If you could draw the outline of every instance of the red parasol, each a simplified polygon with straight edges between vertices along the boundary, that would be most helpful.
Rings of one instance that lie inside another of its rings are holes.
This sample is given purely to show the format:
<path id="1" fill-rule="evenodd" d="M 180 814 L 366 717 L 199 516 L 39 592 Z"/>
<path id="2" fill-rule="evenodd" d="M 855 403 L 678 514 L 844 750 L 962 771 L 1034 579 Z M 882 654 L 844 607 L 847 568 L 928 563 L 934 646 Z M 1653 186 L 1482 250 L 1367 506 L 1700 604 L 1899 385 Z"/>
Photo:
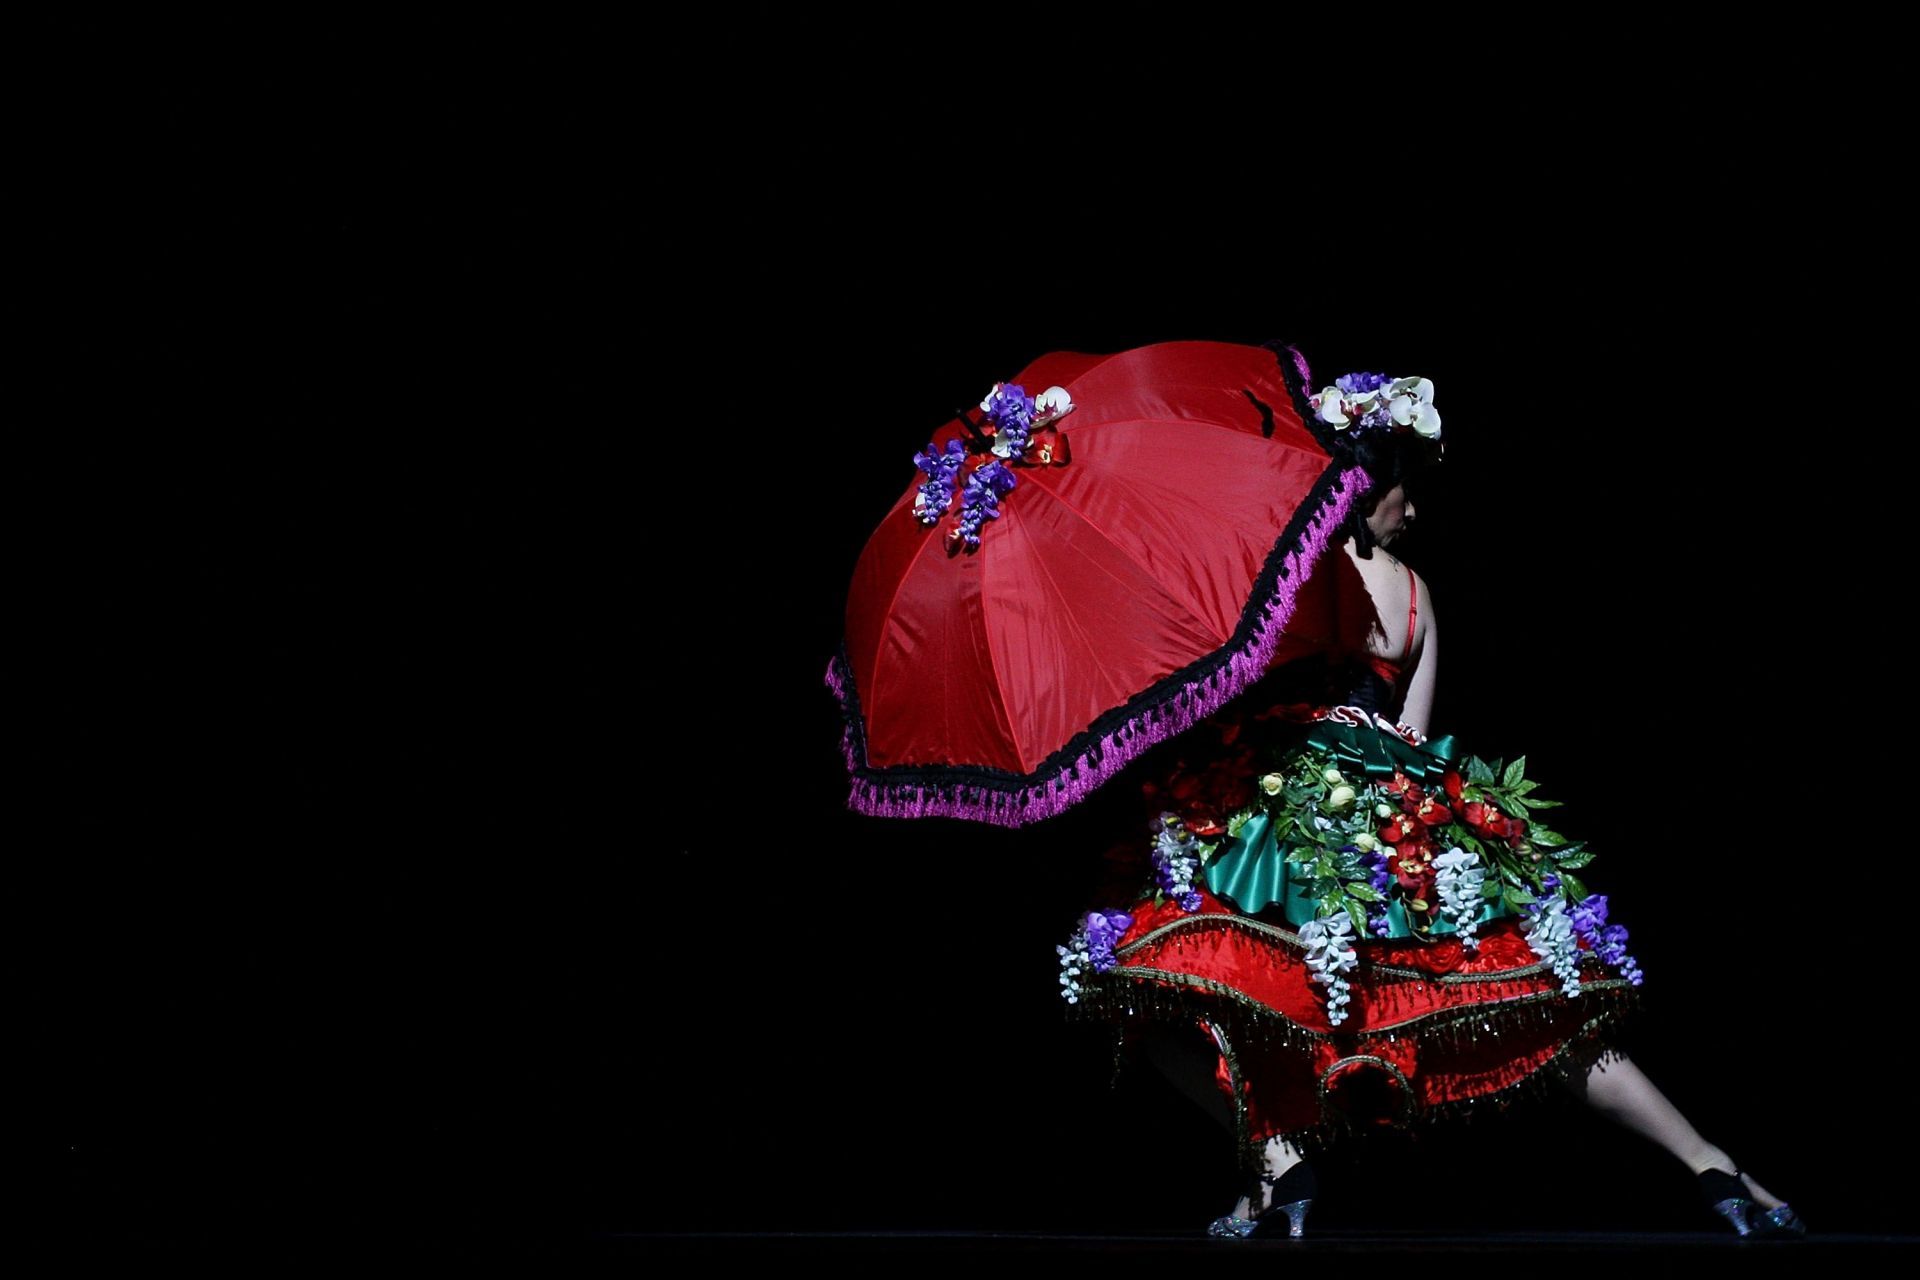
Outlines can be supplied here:
<path id="1" fill-rule="evenodd" d="M 1034 438 L 993 518 L 981 521 L 973 551 L 953 535 L 954 513 L 930 527 L 915 516 L 923 476 L 907 487 L 859 557 L 849 594 L 845 641 L 826 673 L 845 715 L 843 744 L 852 778 L 850 808 L 880 816 L 955 816 L 1017 827 L 1069 809 L 1138 754 L 1213 712 L 1263 674 L 1292 612 L 1297 592 L 1368 478 L 1359 468 L 1339 472 L 1304 402 L 1305 364 L 1296 353 L 1224 343 L 1175 341 L 1106 356 L 1054 352 L 1035 361 L 1015 380 L 1029 391 L 1062 386 L 1074 407 Z M 962 414 L 935 433 L 930 456 L 961 440 L 969 452 L 956 488 L 987 456 L 994 426 Z"/>

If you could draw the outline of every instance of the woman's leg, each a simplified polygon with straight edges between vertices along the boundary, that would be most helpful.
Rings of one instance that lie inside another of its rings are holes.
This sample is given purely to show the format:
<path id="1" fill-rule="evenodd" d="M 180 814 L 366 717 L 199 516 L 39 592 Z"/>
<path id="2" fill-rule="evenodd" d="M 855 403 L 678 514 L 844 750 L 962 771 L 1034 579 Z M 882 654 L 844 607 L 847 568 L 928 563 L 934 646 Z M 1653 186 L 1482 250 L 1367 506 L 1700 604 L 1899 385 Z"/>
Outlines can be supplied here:
<path id="1" fill-rule="evenodd" d="M 1232 1137 L 1237 1126 L 1232 1104 L 1220 1087 L 1216 1074 L 1219 1060 L 1218 1047 L 1196 1026 L 1193 1034 L 1151 1033 L 1141 1048 L 1148 1061 L 1167 1078 L 1174 1088 L 1195 1103 Z M 1265 1143 L 1262 1158 L 1269 1176 L 1276 1179 L 1303 1158 L 1300 1150 L 1279 1137 Z M 1268 1206 L 1254 1205 L 1244 1195 L 1233 1209 L 1233 1217 L 1250 1218 Z"/>
<path id="2" fill-rule="evenodd" d="M 1642 1071 L 1626 1055 L 1610 1052 L 1594 1064 L 1583 1081 L 1574 1084 L 1574 1092 L 1601 1114 L 1653 1142 L 1676 1157 L 1695 1174 L 1714 1167 L 1731 1173 L 1738 1167 L 1724 1150 L 1706 1141 Z M 1753 1198 L 1762 1208 L 1771 1209 L 1783 1204 L 1743 1172 L 1741 1176 Z"/>

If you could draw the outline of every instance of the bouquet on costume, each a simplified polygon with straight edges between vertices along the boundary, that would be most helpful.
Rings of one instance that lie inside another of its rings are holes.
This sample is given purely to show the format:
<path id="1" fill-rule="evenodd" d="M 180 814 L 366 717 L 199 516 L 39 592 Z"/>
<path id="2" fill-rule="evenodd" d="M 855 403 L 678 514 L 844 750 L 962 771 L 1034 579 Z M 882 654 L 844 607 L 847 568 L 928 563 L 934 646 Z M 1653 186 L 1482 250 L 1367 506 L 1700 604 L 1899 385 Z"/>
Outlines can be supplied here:
<path id="1" fill-rule="evenodd" d="M 1537 798 L 1522 756 L 1509 764 L 1470 756 L 1454 763 L 1414 731 L 1342 707 L 1325 723 L 1330 730 L 1287 752 L 1275 769 L 1255 778 L 1243 770 L 1248 750 L 1170 778 L 1165 792 L 1185 813 L 1166 811 L 1152 824 L 1156 906 L 1172 898 L 1186 912 L 1202 907 L 1198 888 L 1215 854 L 1262 818 L 1271 824 L 1271 839 L 1284 855 L 1289 878 L 1313 903 L 1313 918 L 1298 929 L 1315 981 L 1327 987 L 1330 1020 L 1341 1023 L 1350 997 L 1345 974 L 1358 967 L 1355 939 L 1400 936 L 1429 940 L 1437 931 L 1454 933 L 1465 948 L 1474 949 L 1478 924 L 1497 915 L 1519 915 L 1533 951 L 1552 965 L 1568 996 L 1579 995 L 1579 954 L 1592 951 L 1637 987 L 1642 972 L 1626 950 L 1628 930 L 1609 921 L 1606 895 L 1591 894 L 1575 873 L 1592 861 L 1592 852 L 1534 820 L 1533 813 L 1560 803 Z M 1064 998 L 1077 1003 L 1082 975 L 1116 967 L 1115 944 L 1133 923 L 1126 912 L 1091 912 L 1060 952 Z"/>

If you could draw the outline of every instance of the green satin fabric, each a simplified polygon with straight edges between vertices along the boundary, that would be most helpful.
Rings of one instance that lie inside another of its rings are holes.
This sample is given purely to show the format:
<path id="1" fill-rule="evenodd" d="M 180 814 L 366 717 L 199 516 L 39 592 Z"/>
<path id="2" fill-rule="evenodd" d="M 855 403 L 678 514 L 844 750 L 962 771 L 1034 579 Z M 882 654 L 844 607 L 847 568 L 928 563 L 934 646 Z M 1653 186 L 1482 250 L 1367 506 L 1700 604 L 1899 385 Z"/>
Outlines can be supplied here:
<path id="1" fill-rule="evenodd" d="M 1439 786 L 1457 749 L 1453 737 L 1446 735 L 1417 746 L 1408 743 L 1396 735 L 1372 726 L 1355 726 L 1324 720 L 1307 725 L 1306 742 L 1311 746 L 1327 750 L 1334 755 L 1337 768 L 1374 777 L 1391 777 L 1397 770 L 1423 786 Z"/>
<path id="2" fill-rule="evenodd" d="M 1223 837 L 1203 872 L 1210 891 L 1246 915 L 1254 914 L 1279 903 L 1288 922 L 1299 927 L 1315 919 L 1316 901 L 1305 892 L 1308 881 L 1299 868 L 1287 862 L 1274 837 L 1272 816 L 1262 812 L 1244 822 L 1238 836 Z M 1342 770 L 1374 776 L 1390 776 L 1397 769 L 1422 784 L 1440 785 L 1453 751 L 1453 738 L 1444 736 L 1417 747 L 1379 729 L 1323 721 L 1307 726 L 1307 744 L 1332 752 Z M 1385 910 L 1391 938 L 1414 938 L 1403 904 L 1393 900 Z M 1514 913 L 1502 899 L 1493 899 L 1481 910 L 1480 923 Z M 1426 931 L 1426 936 L 1457 933 L 1454 923 L 1437 918 Z"/>

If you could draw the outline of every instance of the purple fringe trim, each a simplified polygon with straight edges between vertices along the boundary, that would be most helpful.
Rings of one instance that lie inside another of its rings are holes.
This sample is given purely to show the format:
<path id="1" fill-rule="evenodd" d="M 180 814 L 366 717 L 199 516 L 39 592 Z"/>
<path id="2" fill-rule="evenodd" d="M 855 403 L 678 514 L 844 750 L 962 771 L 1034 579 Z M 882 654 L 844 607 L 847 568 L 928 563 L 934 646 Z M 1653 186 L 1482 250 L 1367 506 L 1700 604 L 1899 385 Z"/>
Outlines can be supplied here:
<path id="1" fill-rule="evenodd" d="M 1288 553 L 1273 593 L 1263 606 L 1265 621 L 1250 642 L 1204 680 L 1191 683 L 1177 695 L 1102 738 L 1098 763 L 1086 752 L 1052 778 L 1013 792 L 954 783 L 939 789 L 917 784 L 881 784 L 854 777 L 847 807 L 869 816 L 910 818 L 936 816 L 968 819 L 1015 828 L 1066 812 L 1149 748 L 1182 732 L 1218 710 L 1263 675 L 1295 606 L 1298 587 L 1310 576 L 1353 503 L 1373 482 L 1364 469 L 1355 467 L 1342 472 L 1336 492 L 1309 525 L 1300 545 Z M 845 712 L 848 700 L 835 660 L 830 662 L 825 680 Z M 852 726 L 843 726 L 842 747 L 849 769 L 858 773 Z M 1304 361 L 1295 355 L 1305 377 Z"/>
<path id="2" fill-rule="evenodd" d="M 1295 366 L 1299 374 L 1302 388 L 1311 391 L 1311 376 L 1307 360 L 1304 356 L 1296 347 L 1290 345 L 1285 348 L 1291 355 Z"/>

